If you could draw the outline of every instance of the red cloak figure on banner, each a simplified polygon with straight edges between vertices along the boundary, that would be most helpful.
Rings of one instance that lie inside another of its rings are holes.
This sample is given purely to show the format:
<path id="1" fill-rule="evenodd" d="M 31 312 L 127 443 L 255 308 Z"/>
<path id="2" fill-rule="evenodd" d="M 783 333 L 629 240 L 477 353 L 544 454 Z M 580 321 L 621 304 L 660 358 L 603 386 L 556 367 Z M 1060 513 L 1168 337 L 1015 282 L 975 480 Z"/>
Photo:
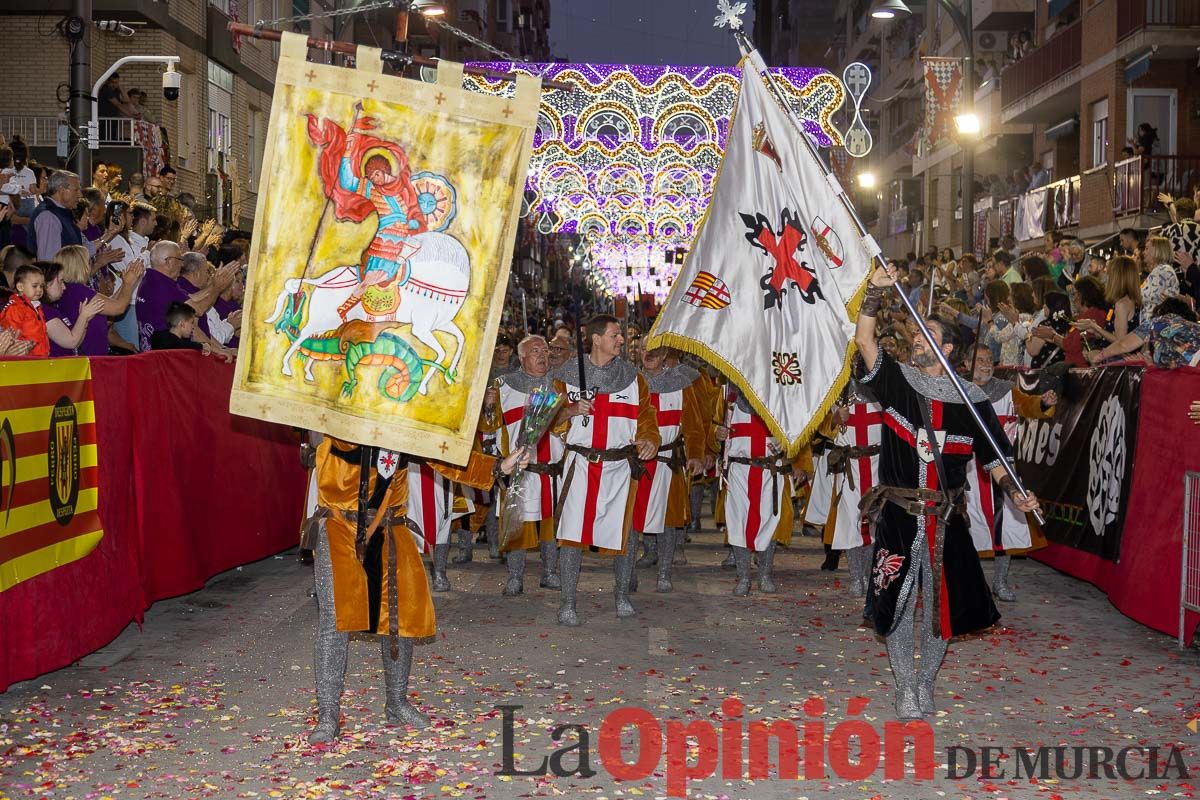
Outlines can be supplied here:
<path id="1" fill-rule="evenodd" d="M 420 249 L 409 238 L 427 230 L 426 217 L 420 206 L 418 193 L 412 183 L 407 155 L 399 144 L 371 135 L 377 124 L 372 117 L 359 117 L 359 105 L 349 135 L 334 121 L 307 115 L 309 139 L 320 149 L 319 170 L 325 196 L 332 202 L 336 220 L 361 223 L 374 211 L 378 216 L 378 230 L 365 251 L 365 259 L 359 270 L 359 284 L 338 310 L 343 320 L 370 286 L 405 285 L 411 274 L 410 258 Z"/>

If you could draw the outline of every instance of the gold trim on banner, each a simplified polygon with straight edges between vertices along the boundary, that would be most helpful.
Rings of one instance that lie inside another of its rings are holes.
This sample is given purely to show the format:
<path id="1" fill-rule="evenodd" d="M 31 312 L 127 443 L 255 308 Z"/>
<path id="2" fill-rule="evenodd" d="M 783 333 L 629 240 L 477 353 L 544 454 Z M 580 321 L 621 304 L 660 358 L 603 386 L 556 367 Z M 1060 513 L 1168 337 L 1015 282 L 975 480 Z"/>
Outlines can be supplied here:
<path id="1" fill-rule="evenodd" d="M 512 98 L 489 97 L 462 88 L 462 65 L 441 61 L 436 84 L 384 74 L 379 49 L 359 46 L 354 69 L 307 62 L 307 37 L 285 32 L 281 46 L 260 185 L 235 381 L 230 403 L 231 412 L 461 465 L 469 460 L 508 279 L 540 97 L 541 79 L 523 75 Z M 348 143 L 355 132 L 378 141 L 359 140 L 365 147 L 336 166 L 337 202 L 326 193 L 319 168 L 324 150 L 314 137 L 327 137 L 333 129 Z M 416 196 L 373 189 L 366 166 L 376 154 L 384 156 L 383 186 L 395 185 L 395 168 L 406 161 Z M 418 201 L 431 237 L 402 228 Z M 465 289 L 437 283 L 438 276 L 465 274 Z M 419 336 L 411 320 L 441 302 L 437 316 L 425 315 Z M 393 268 L 378 284 L 367 285 L 367 272 Z M 391 227 L 387 239 L 380 234 L 380 207 Z M 346 299 L 340 306 L 326 302 L 340 291 Z"/>

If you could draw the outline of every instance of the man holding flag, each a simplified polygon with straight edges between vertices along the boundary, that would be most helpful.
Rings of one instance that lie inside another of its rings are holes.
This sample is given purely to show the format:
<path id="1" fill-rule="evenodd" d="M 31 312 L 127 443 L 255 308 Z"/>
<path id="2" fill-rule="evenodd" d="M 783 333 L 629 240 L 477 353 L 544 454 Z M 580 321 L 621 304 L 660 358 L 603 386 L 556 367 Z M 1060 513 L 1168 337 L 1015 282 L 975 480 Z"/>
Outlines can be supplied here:
<path id="1" fill-rule="evenodd" d="M 879 483 L 868 491 L 862 501 L 863 515 L 876 520 L 872 583 L 875 630 L 886 638 L 889 659 L 896 682 L 896 712 L 901 719 L 914 719 L 934 714 L 933 687 L 950 638 L 989 627 L 1000 620 L 969 532 L 964 493 L 968 466 L 974 456 L 1021 513 L 1037 511 L 1039 505 L 1033 495 L 1023 494 L 1001 464 L 1008 453 L 995 451 L 980 431 L 929 343 L 922 336 L 914 340 L 912 366 L 895 362 L 876 342 L 876 316 L 886 288 L 896 283 L 891 271 L 875 270 L 856 325 L 856 342 L 869 370 L 861 381 L 885 409 L 879 461 Z M 1008 441 L 985 393 L 973 384 L 966 384 L 971 401 L 995 441 L 1007 448 Z M 929 320 L 933 340 L 952 364 L 956 353 L 955 330 L 936 319 Z M 915 638 L 914 619 L 918 587 L 923 594 L 920 668 L 914 664 Z"/>

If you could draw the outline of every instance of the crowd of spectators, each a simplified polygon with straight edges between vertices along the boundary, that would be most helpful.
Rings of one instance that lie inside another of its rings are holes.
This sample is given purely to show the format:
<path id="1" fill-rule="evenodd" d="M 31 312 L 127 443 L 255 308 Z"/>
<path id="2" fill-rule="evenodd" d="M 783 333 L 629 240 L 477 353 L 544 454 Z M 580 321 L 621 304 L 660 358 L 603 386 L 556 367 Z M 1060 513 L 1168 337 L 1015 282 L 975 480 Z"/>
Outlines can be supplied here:
<path id="1" fill-rule="evenodd" d="M 236 353 L 249 242 L 246 236 L 196 218 L 191 197 L 175 193 L 176 172 L 168 166 L 148 180 L 134 172 L 126 182 L 116 167 L 98 161 L 85 188 L 76 174 L 31 163 L 24 143 L 18 138 L 0 148 L 0 356 L 126 355 L 153 349 L 177 349 L 181 338 L 199 349 L 231 361 Z"/>
<path id="2" fill-rule="evenodd" d="M 981 263 L 972 253 L 960 257 L 948 248 L 891 261 L 900 278 L 898 286 L 923 316 L 938 318 L 955 329 L 969 350 L 986 350 L 996 365 L 1024 368 L 1060 378 L 1064 369 L 1139 361 L 1161 367 L 1200 366 L 1200 329 L 1195 310 L 1200 297 L 1200 230 L 1192 198 L 1174 201 L 1178 222 L 1151 235 L 1126 229 L 1114 253 L 1088 252 L 1079 241 L 1047 233 L 1042 248 L 1021 254 L 1009 236 Z M 900 359 L 907 359 L 918 329 L 901 304 L 896 302 L 881 314 L 881 345 Z M 970 355 L 963 361 L 969 372 Z"/>

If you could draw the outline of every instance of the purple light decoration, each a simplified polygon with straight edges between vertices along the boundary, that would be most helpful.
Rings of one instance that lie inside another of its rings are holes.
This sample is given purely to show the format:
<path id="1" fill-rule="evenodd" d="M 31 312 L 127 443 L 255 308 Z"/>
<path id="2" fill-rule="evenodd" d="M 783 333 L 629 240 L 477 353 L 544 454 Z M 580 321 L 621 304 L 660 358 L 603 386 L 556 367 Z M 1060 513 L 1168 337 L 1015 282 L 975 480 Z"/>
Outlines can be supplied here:
<path id="1" fill-rule="evenodd" d="M 678 268 L 660 263 L 663 248 L 688 247 L 695 228 L 707 208 L 724 148 L 742 71 L 736 67 L 485 62 L 476 65 L 500 72 L 522 72 L 577 85 L 575 92 L 543 91 L 528 180 L 525 215 L 531 216 L 540 233 L 583 234 L 591 244 L 595 272 L 604 278 L 613 292 L 627 293 L 638 284 L 664 278 L 660 298 Z M 770 70 L 805 131 L 820 148 L 841 144 L 841 137 L 829 120 L 845 99 L 844 89 L 838 79 L 822 69 L 787 67 Z M 464 85 L 478 91 L 504 96 L 514 92 L 514 84 L 468 75 Z M 634 276 L 627 276 L 625 266 L 633 268 Z"/>

